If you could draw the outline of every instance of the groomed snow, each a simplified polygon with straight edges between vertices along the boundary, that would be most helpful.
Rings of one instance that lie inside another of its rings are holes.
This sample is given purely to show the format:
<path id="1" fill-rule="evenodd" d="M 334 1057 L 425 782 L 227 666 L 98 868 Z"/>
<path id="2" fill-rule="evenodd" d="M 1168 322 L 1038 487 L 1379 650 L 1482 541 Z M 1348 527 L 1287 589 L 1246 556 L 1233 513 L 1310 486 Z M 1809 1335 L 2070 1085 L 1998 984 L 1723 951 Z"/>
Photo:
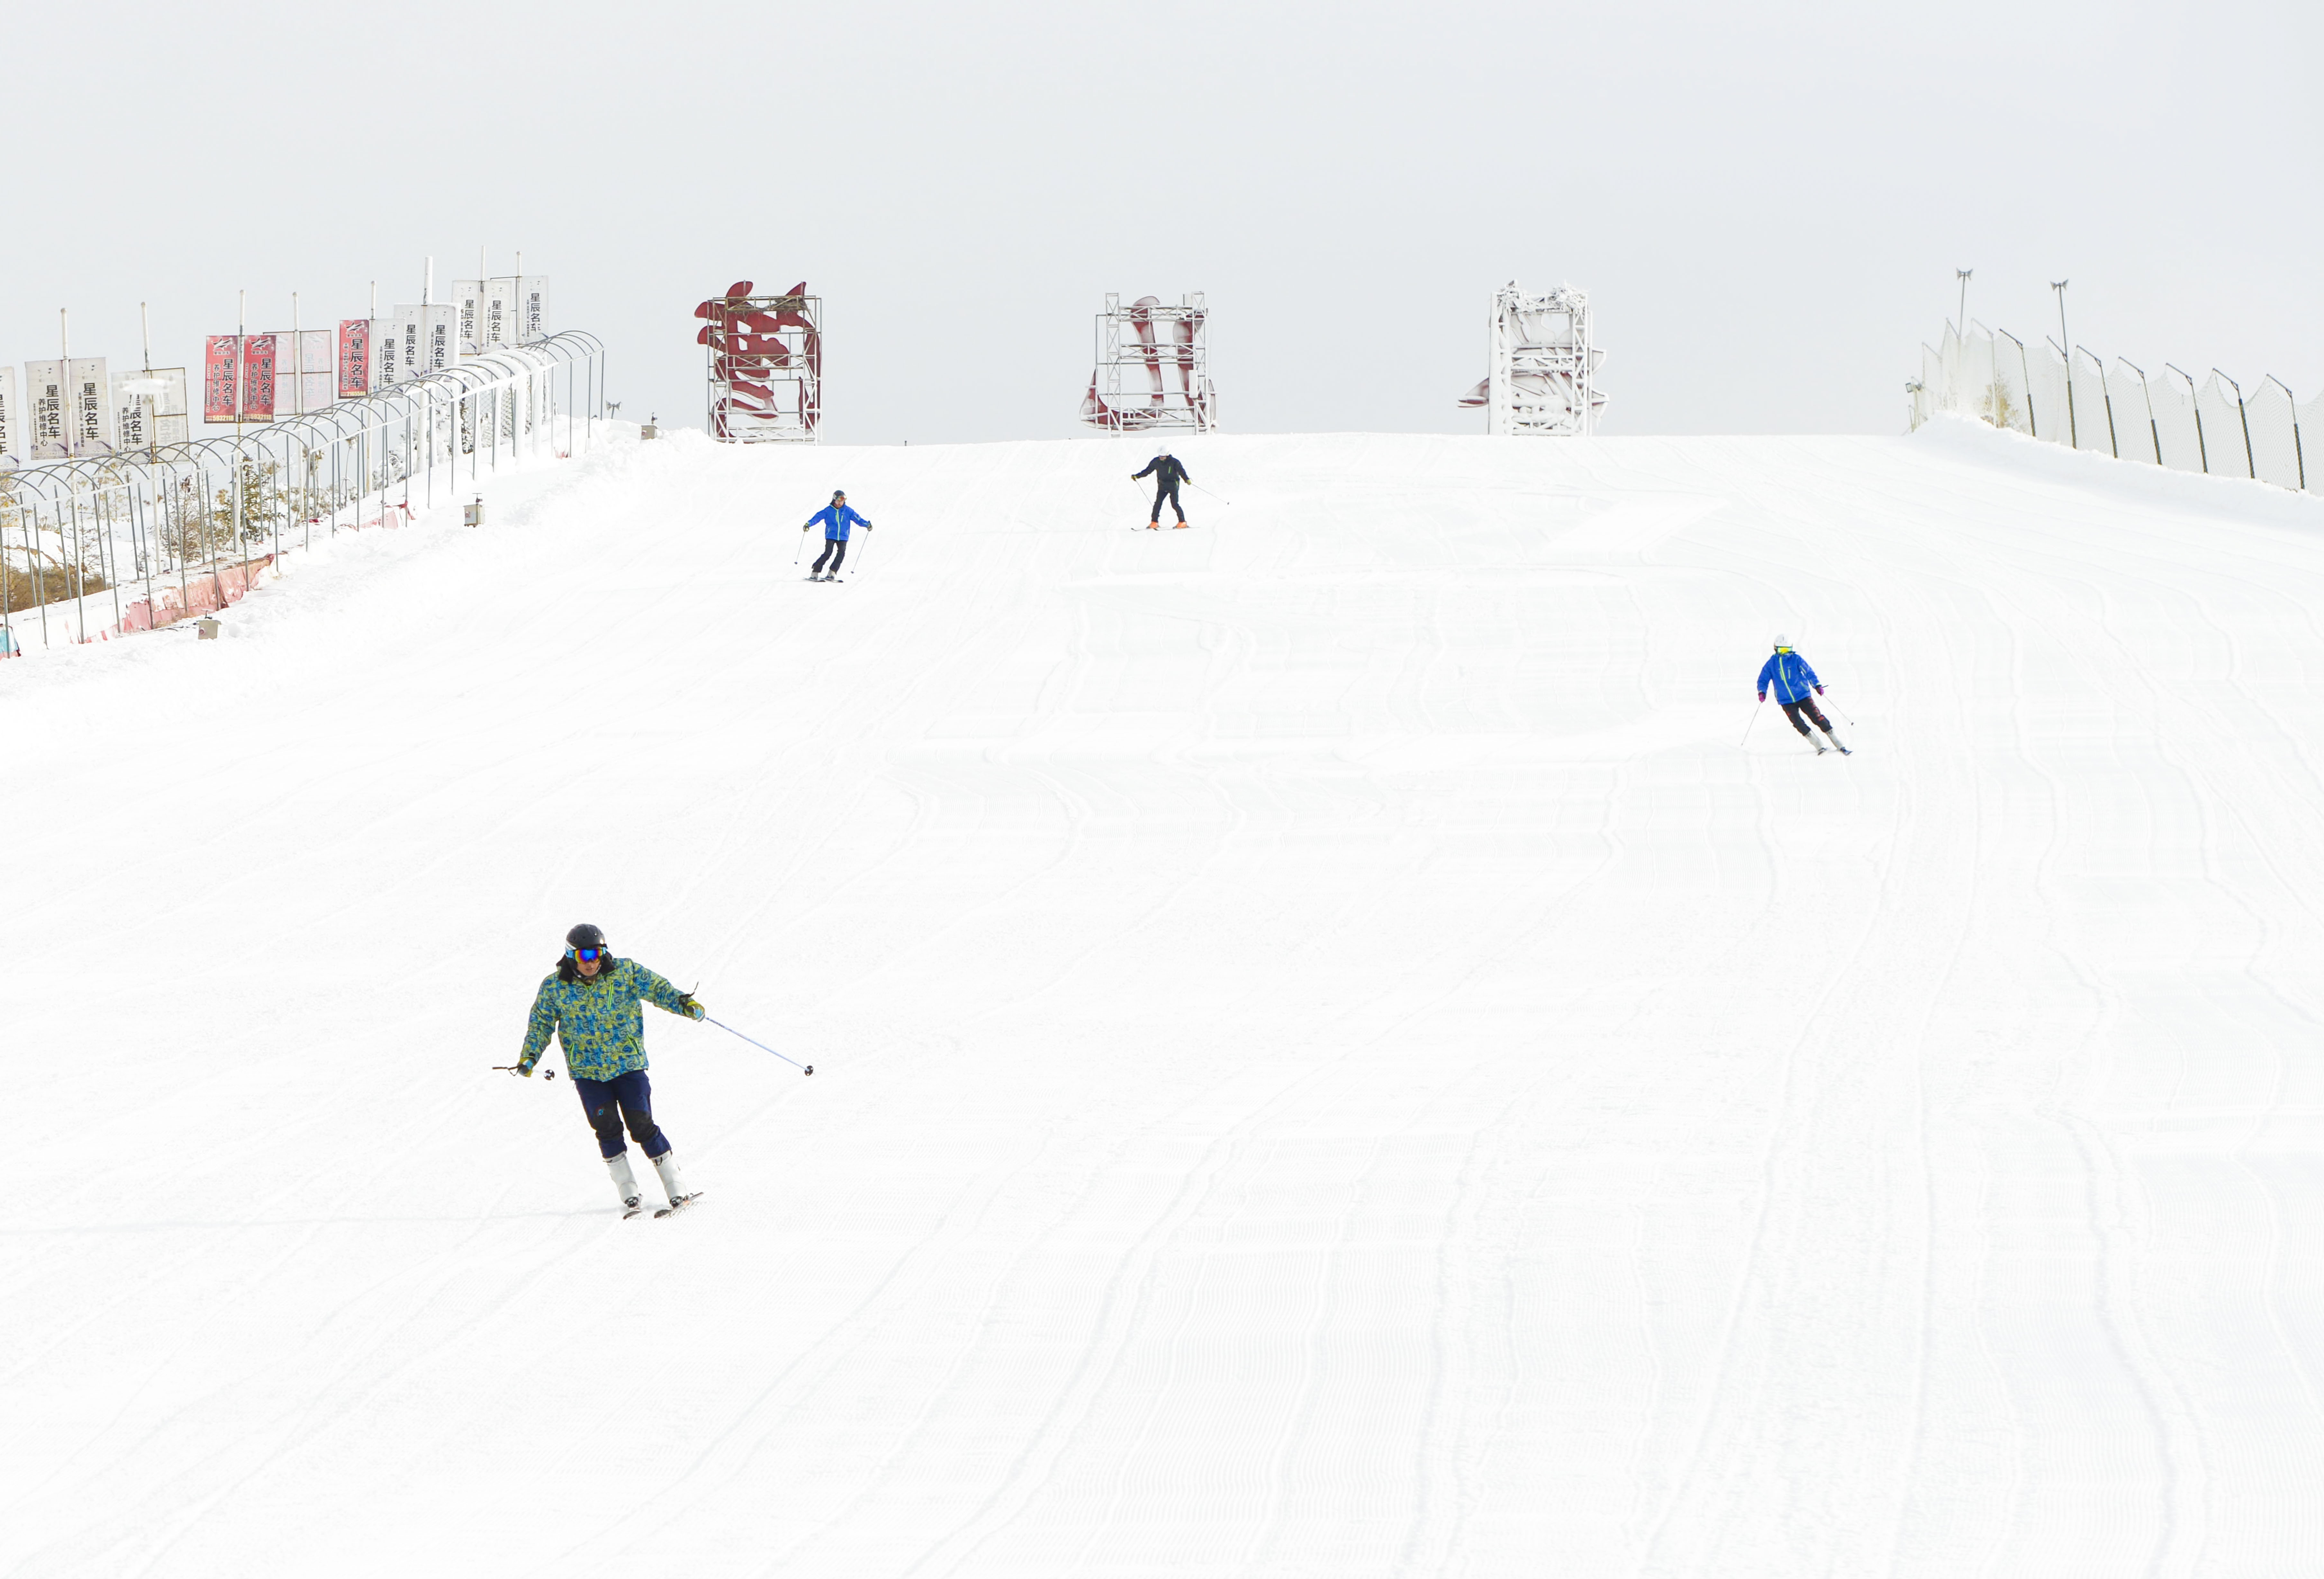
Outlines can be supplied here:
<path id="1" fill-rule="evenodd" d="M 1195 531 L 1149 534 L 1127 476 L 1147 451 L 1106 441 L 743 454 L 681 434 L 488 488 L 490 525 L 371 535 L 238 605 L 215 644 L 173 632 L 0 666 L 0 1043 L 12 1143 L 0 1241 L 0 1575 L 1578 1576 L 2287 1575 L 2324 1571 L 2324 504 L 2254 485 L 2172 476 L 1951 425 L 1912 439 L 1214 438 L 1186 445 Z M 705 1202 L 672 1222 L 622 1222 L 568 1085 L 501 1076 L 566 928 L 580 919 L 818 1074 L 649 1011 L 658 1110 Z M 1824 672 L 1855 758 L 1812 757 L 1749 687 L 1777 629 Z M 800 581 L 796 525 L 837 485 L 878 524 L 838 586 Z"/>

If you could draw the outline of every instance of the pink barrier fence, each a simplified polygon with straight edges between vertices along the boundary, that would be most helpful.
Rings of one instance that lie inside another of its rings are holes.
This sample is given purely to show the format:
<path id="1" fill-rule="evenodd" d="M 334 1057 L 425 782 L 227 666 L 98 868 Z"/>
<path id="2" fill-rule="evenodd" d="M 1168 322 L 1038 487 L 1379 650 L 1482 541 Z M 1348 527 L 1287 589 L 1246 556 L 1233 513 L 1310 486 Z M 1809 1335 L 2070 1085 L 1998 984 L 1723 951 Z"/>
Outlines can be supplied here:
<path id="1" fill-rule="evenodd" d="M 124 633 L 148 631 L 184 618 L 214 612 L 239 599 L 250 590 L 259 573 L 272 562 L 272 554 L 251 561 L 246 567 L 240 563 L 216 567 L 202 572 L 198 577 L 189 577 L 184 587 L 157 587 L 151 601 L 142 598 L 125 606 L 119 630 Z"/>

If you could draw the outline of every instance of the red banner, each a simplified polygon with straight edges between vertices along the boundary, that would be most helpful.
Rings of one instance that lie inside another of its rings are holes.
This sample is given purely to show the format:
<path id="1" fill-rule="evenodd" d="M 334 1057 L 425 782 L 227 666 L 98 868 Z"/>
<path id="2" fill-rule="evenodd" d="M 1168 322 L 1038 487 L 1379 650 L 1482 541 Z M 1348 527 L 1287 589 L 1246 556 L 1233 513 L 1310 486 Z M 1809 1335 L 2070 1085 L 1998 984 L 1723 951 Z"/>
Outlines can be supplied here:
<path id="1" fill-rule="evenodd" d="M 237 386 L 238 337 L 217 336 L 206 338 L 204 359 L 204 392 L 203 420 L 209 423 L 231 423 L 235 420 Z"/>
<path id="2" fill-rule="evenodd" d="M 338 374 L 337 391 L 340 398 L 357 398 L 371 392 L 371 373 L 370 322 L 366 319 L 341 320 L 338 328 Z"/>
<path id="3" fill-rule="evenodd" d="M 272 421 L 275 409 L 277 337 L 272 335 L 252 335 L 244 337 L 241 412 L 243 420 Z"/>

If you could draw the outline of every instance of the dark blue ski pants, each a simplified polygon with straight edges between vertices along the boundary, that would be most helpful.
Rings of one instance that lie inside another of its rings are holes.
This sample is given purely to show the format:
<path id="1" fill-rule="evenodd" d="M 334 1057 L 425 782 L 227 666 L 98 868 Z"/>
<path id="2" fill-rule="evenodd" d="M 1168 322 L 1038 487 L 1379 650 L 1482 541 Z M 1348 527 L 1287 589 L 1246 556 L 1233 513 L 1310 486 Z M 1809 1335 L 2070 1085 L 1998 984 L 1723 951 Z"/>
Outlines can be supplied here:
<path id="1" fill-rule="evenodd" d="M 827 538 L 825 552 L 813 563 L 812 573 L 822 573 L 828 559 L 831 574 L 836 575 L 845 557 L 848 540 Z"/>
<path id="2" fill-rule="evenodd" d="M 645 1070 L 634 1070 L 604 1082 L 574 1076 L 572 1082 L 599 1141 L 602 1156 L 610 1159 L 625 1150 L 622 1131 L 624 1122 L 650 1160 L 669 1153 L 671 1144 L 651 1116 L 650 1083 Z"/>

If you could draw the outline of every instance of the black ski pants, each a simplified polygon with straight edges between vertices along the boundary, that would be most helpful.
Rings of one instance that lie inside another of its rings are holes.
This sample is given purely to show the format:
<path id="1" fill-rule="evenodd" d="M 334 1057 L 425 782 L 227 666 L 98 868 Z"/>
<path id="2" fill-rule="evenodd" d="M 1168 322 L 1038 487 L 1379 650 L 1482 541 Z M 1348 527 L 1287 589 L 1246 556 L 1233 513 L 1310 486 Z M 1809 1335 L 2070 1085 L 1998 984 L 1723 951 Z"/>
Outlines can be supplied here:
<path id="1" fill-rule="evenodd" d="M 1179 501 L 1177 478 L 1172 477 L 1166 480 L 1157 480 L 1157 494 L 1149 517 L 1149 522 L 1157 522 L 1166 499 L 1176 514 L 1176 520 L 1182 522 L 1186 519 Z"/>
<path id="2" fill-rule="evenodd" d="M 1783 701 L 1780 705 L 1795 729 L 1804 737 L 1810 737 L 1810 722 L 1830 735 L 1832 726 L 1812 698 L 1803 697 L 1800 701 Z"/>
<path id="3" fill-rule="evenodd" d="M 814 563 L 811 573 L 819 574 L 825 570 L 825 560 L 829 560 L 831 572 L 835 575 L 844 559 L 848 540 L 839 539 L 827 539 L 825 551 Z"/>
<path id="4" fill-rule="evenodd" d="M 668 1154 L 672 1146 L 651 1116 L 650 1083 L 645 1070 L 632 1070 L 604 1082 L 575 1076 L 572 1082 L 599 1141 L 602 1156 L 608 1159 L 621 1155 L 625 1149 L 622 1131 L 624 1124 L 650 1159 Z"/>

